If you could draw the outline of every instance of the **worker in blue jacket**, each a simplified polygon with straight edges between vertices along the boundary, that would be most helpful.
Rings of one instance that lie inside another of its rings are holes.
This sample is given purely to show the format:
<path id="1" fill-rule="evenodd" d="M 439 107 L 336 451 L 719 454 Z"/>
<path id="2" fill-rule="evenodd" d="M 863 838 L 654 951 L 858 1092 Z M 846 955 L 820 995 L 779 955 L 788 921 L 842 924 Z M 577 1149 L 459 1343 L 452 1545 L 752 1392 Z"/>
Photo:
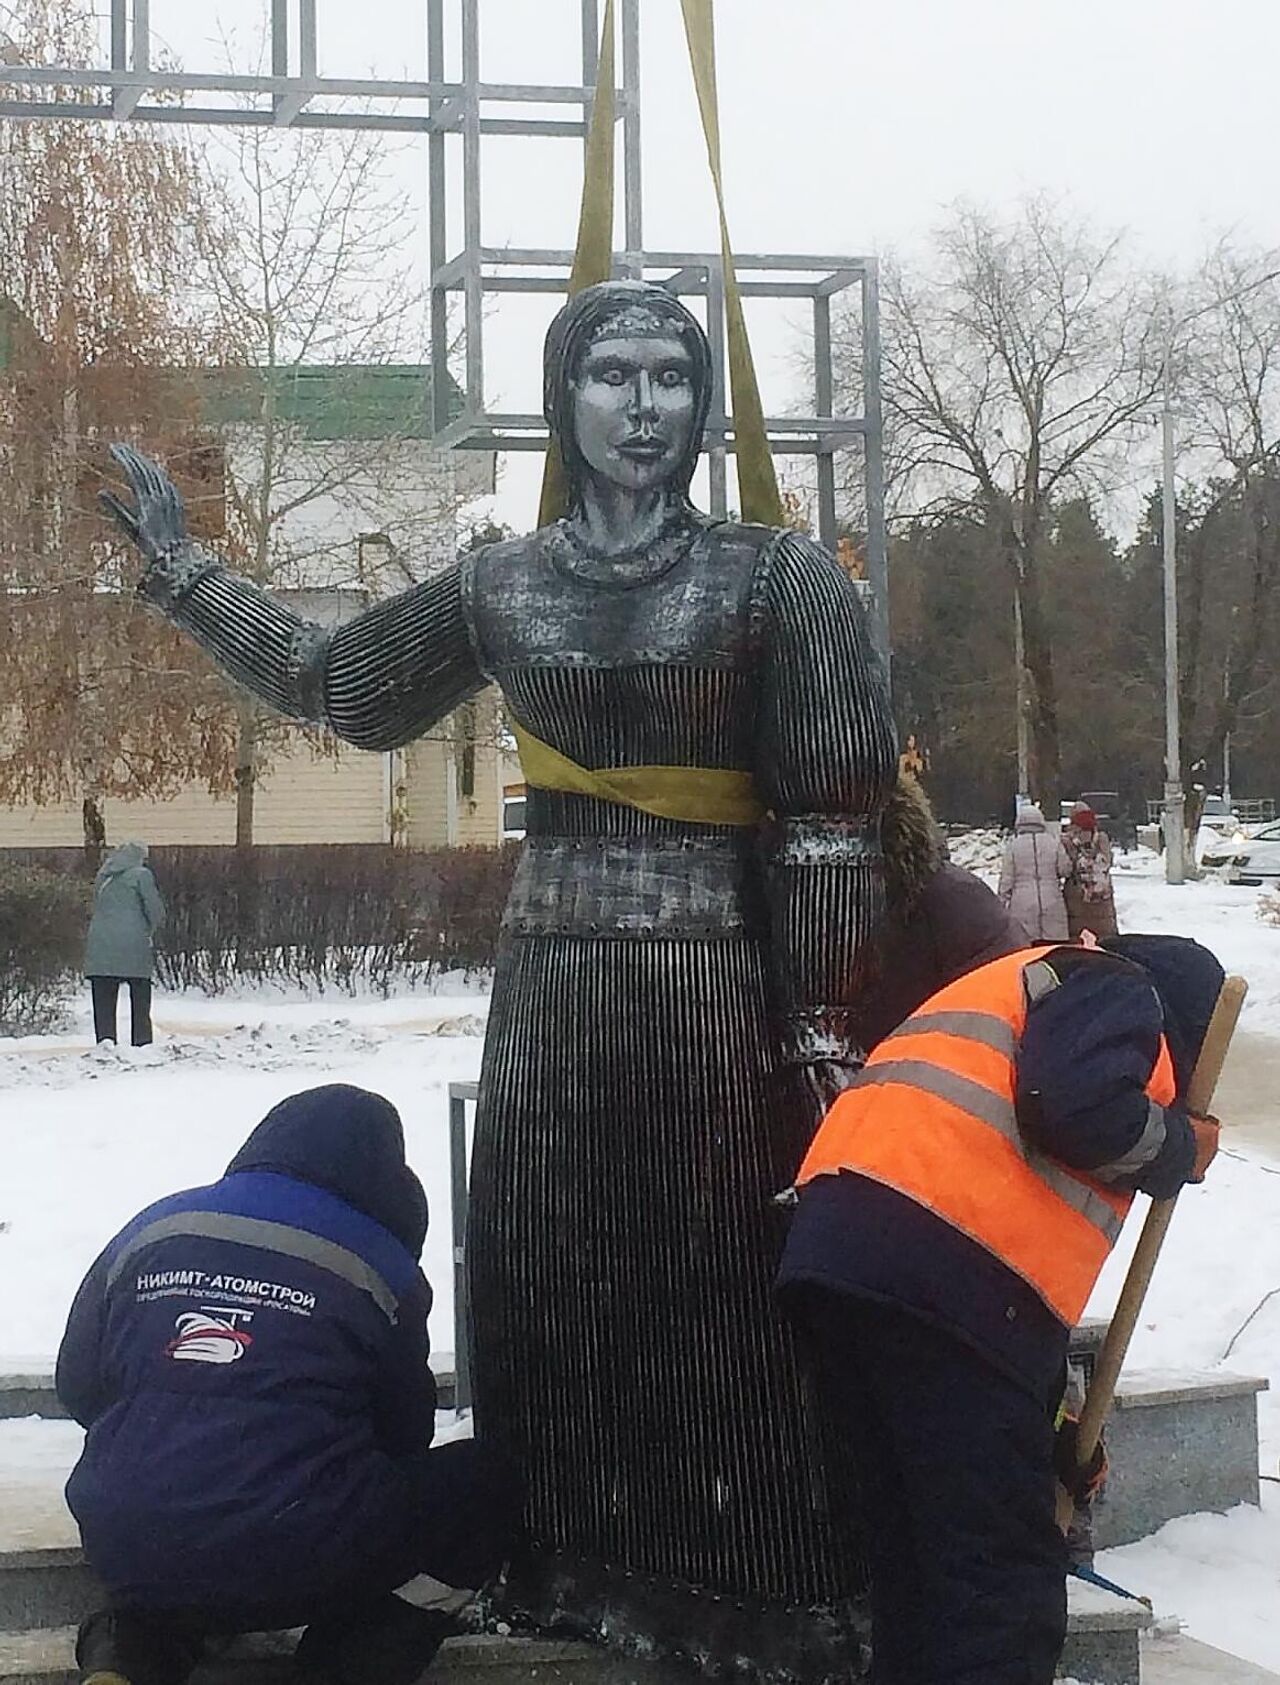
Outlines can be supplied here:
<path id="1" fill-rule="evenodd" d="M 468 1440 L 431 1448 L 437 1390 L 428 1362 L 429 1287 L 418 1265 L 427 1228 L 426 1196 L 406 1163 L 401 1119 L 389 1101 L 358 1088 L 335 1084 L 293 1095 L 268 1112 L 217 1183 L 169 1196 L 141 1212 L 105 1247 L 76 1295 L 56 1367 L 58 1397 L 88 1435 L 66 1490 L 88 1561 L 108 1590 L 111 1603 L 82 1626 L 76 1656 L 87 1685 L 182 1685 L 211 1635 L 307 1626 L 297 1657 L 301 1676 L 328 1685 L 409 1685 L 429 1662 L 454 1617 L 413 1606 L 393 1592 L 422 1572 L 454 1588 L 478 1588 L 500 1568 L 519 1505 L 510 1480 Z"/>

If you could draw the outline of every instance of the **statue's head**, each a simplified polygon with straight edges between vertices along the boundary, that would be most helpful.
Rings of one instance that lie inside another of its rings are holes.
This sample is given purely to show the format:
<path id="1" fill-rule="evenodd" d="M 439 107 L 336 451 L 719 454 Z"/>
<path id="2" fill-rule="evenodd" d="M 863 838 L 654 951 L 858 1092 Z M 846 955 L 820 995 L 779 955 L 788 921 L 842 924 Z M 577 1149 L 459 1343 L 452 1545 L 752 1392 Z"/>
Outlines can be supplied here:
<path id="1" fill-rule="evenodd" d="M 705 331 L 678 298 L 654 283 L 617 280 L 592 286 L 576 294 L 557 314 L 548 330 L 544 353 L 544 412 L 564 462 L 571 508 L 580 501 L 583 482 L 592 476 L 632 490 L 665 489 L 685 499 L 699 452 L 711 397 L 711 355 Z"/>

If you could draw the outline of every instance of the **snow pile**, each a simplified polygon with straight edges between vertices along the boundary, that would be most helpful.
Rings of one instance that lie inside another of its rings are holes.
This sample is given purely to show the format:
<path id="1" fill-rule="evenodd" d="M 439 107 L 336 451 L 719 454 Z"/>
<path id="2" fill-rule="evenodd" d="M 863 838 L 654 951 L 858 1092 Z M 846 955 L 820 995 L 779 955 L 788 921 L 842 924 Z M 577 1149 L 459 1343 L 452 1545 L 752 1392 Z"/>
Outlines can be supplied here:
<path id="1" fill-rule="evenodd" d="M 210 1034 L 203 1040 L 172 1036 L 140 1049 L 107 1043 L 83 1049 L 51 1050 L 44 1055 L 0 1061 L 0 1088 L 24 1086 L 73 1087 L 110 1075 L 151 1072 L 177 1066 L 187 1069 L 212 1069 L 229 1063 L 242 1070 L 274 1070 L 323 1071 L 356 1059 L 371 1058 L 398 1033 L 394 1028 L 358 1025 L 344 1018 L 303 1026 L 244 1026 L 224 1034 Z M 431 1021 L 416 1033 L 444 1037 L 482 1037 L 486 1026 L 483 1014 L 472 1012 Z"/>
<path id="2" fill-rule="evenodd" d="M 77 1087 L 110 1076 L 148 1073 L 169 1067 L 212 1069 L 230 1063 L 241 1069 L 275 1070 L 287 1067 L 300 1070 L 326 1069 L 354 1058 L 372 1057 L 387 1036 L 356 1028 L 341 1018 L 331 1024 L 302 1029 L 248 1027 L 201 1041 L 173 1037 L 139 1049 L 106 1043 L 83 1050 L 53 1051 L 44 1056 L 0 1061 L 0 1087 L 37 1086 L 59 1088 Z"/>
<path id="3" fill-rule="evenodd" d="M 1157 1615 L 1177 1615 L 1197 1639 L 1265 1668 L 1280 1671 L 1280 1496 L 1273 1487 L 1264 1487 L 1261 1509 L 1242 1506 L 1226 1515 L 1199 1515 L 1174 1519 L 1150 1539 L 1100 1554 L 1096 1562 L 1100 1573 L 1152 1599 Z"/>
<path id="4" fill-rule="evenodd" d="M 949 855 L 952 863 L 986 878 L 998 876 L 1006 841 L 1005 835 L 996 829 L 975 829 L 947 839 Z"/>

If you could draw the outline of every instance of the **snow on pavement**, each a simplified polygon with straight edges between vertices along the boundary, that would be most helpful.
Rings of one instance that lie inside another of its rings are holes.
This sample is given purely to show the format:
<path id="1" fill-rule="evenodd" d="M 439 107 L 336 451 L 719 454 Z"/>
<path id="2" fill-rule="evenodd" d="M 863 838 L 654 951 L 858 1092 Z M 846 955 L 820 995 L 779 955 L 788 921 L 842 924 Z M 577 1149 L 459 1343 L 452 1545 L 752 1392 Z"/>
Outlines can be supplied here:
<path id="1" fill-rule="evenodd" d="M 1280 1672 L 1280 1488 L 1265 1486 L 1261 1509 L 1242 1506 L 1225 1515 L 1196 1515 L 1172 1520 L 1150 1539 L 1099 1554 L 1096 1565 L 1101 1574 L 1151 1599 L 1157 1617 L 1178 1617 L 1194 1637 L 1260 1666 Z"/>
<path id="2" fill-rule="evenodd" d="M 477 1077 L 488 998 L 474 982 L 455 978 L 386 998 L 260 989 L 227 997 L 159 996 L 153 1050 L 93 1050 L 85 1002 L 63 1034 L 0 1045 L 0 1369 L 26 1369 L 52 1359 L 74 1288 L 100 1248 L 142 1205 L 176 1189 L 214 1179 L 262 1113 L 292 1091 L 324 1081 L 348 1081 L 384 1092 L 402 1111 L 411 1161 L 426 1185 L 433 1216 L 423 1264 L 436 1292 L 431 1343 L 440 1353 L 453 1350 L 446 1084 Z M 1234 1141 L 1227 1114 L 1223 1153 L 1205 1185 L 1185 1194 L 1136 1336 L 1131 1362 L 1140 1369 L 1224 1368 L 1269 1378 L 1273 1391 L 1261 1399 L 1263 1472 L 1280 1473 L 1280 1291 L 1280 1235 L 1280 1089 L 1249 1079 L 1250 1058 L 1266 1055 L 1270 1077 L 1280 1064 L 1280 931 L 1256 918 L 1258 892 L 1206 880 L 1176 888 L 1165 885 L 1154 857 L 1122 856 L 1115 878 L 1121 927 L 1195 935 L 1251 984 L 1232 1080 L 1251 1116 Z M 1109 1555 L 1102 1570 L 1155 1596 L 1159 1614 L 1179 1613 L 1198 1637 L 1280 1669 L 1280 1510 L 1269 1487 L 1265 1510 L 1172 1523 L 1156 1539 Z M 1139 1225 L 1135 1215 L 1090 1304 L 1092 1314 L 1106 1314 L 1114 1301 Z M 0 1485 L 8 1462 L 42 1456 L 9 1424 L 0 1423 Z"/>
<path id="3" fill-rule="evenodd" d="M 319 1025 L 303 1033 L 269 1020 L 199 1042 L 158 1042 L 155 1050 L 0 1056 L 0 1366 L 13 1369 L 51 1361 L 77 1283 L 103 1246 L 141 1207 L 171 1192 L 217 1179 L 255 1123 L 277 1102 L 300 1089 L 325 1082 L 350 1082 L 385 1094 L 402 1113 L 409 1160 L 424 1183 L 432 1216 L 423 1262 L 435 1293 L 431 1322 L 432 1349 L 452 1353 L 452 1248 L 449 1219 L 448 1084 L 479 1076 L 481 1035 L 409 1035 L 385 1028 Z M 478 1028 L 487 1002 L 477 996 L 469 1016 Z"/>

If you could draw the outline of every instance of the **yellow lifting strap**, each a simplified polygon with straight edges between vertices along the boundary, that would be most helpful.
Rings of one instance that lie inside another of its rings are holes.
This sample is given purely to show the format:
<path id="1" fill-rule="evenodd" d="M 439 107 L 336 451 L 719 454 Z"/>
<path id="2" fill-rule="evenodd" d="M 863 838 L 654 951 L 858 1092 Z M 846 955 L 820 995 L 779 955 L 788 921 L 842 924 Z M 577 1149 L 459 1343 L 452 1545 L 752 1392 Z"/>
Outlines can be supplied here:
<path id="1" fill-rule="evenodd" d="M 765 812 L 749 772 L 678 766 L 640 766 L 594 770 L 584 768 L 513 721 L 512 725 L 526 782 L 538 788 L 593 797 L 680 822 L 749 828 L 763 819 Z"/>
<path id="2" fill-rule="evenodd" d="M 713 0 L 681 0 L 688 46 L 719 215 L 725 293 L 728 358 L 740 504 L 743 520 L 774 526 L 783 525 L 783 512 L 764 422 L 763 410 L 750 346 L 729 235 L 724 196 L 715 65 Z"/>
<path id="3" fill-rule="evenodd" d="M 682 0 L 684 24 L 718 211 L 725 290 L 727 351 L 741 513 L 745 520 L 776 526 L 784 521 L 729 236 L 724 196 L 715 66 L 713 0 Z M 606 0 L 597 72 L 596 91 L 588 133 L 575 255 L 568 288 L 569 295 L 611 277 L 614 210 L 615 59 L 614 0 Z M 565 513 L 565 484 L 560 456 L 553 445 L 547 451 L 537 524 L 548 525 Z"/>

